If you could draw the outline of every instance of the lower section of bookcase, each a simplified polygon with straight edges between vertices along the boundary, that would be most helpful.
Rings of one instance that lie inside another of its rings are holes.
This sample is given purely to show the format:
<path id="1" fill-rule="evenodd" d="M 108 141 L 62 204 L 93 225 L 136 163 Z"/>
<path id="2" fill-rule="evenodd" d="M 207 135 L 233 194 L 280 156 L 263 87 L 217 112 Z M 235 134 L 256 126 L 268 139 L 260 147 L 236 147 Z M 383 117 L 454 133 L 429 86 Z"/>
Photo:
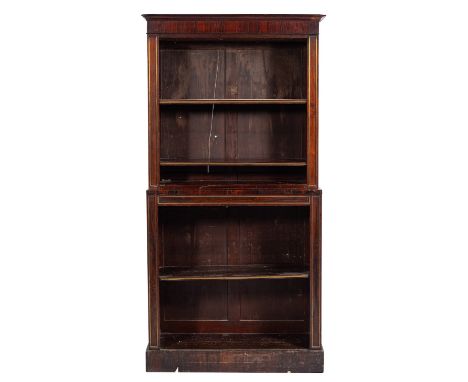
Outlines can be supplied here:
<path id="1" fill-rule="evenodd" d="M 322 348 L 318 349 L 162 349 L 148 349 L 146 353 L 146 372 L 172 372 L 176 371 L 183 372 L 285 372 L 308 373 L 323 373 L 324 353 Z"/>
<path id="2" fill-rule="evenodd" d="M 187 200 L 170 200 L 165 197 L 186 197 L 187 193 L 168 189 L 148 193 L 149 334 L 150 344 L 146 353 L 146 369 L 150 372 L 287 372 L 323 373 L 324 356 L 321 343 L 321 191 L 303 192 L 300 200 L 293 199 L 298 195 L 259 191 L 257 196 L 253 189 L 240 198 L 236 189 L 209 190 L 214 194 L 200 195 L 201 189 L 192 193 Z M 274 199 L 268 205 L 259 195 Z M 219 195 L 223 199 L 214 201 Z M 229 191 L 235 195 L 225 195 Z"/>

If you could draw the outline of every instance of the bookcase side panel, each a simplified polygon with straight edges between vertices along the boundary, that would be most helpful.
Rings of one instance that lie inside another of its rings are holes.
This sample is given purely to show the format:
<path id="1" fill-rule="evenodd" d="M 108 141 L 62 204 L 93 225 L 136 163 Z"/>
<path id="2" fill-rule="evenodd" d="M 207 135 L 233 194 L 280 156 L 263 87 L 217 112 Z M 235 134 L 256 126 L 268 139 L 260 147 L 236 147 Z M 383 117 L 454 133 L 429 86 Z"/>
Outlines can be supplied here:
<path id="1" fill-rule="evenodd" d="M 149 348 L 158 348 L 160 344 L 160 312 L 159 273 L 160 254 L 158 213 L 157 196 L 147 193 L 147 257 L 148 279 L 148 313 L 149 335 Z"/>
<path id="2" fill-rule="evenodd" d="M 309 346 L 311 348 L 321 348 L 321 265 L 322 261 L 321 257 L 321 237 L 322 197 L 320 196 L 311 197 L 310 218 L 310 261 L 309 268 L 310 276 L 309 280 L 310 284 L 310 290 L 309 317 L 310 321 L 309 330 L 310 330 L 309 337 L 310 341 Z"/>
<path id="3" fill-rule="evenodd" d="M 159 165 L 160 159 L 160 139 L 159 126 L 160 122 L 159 101 L 159 36 L 148 36 L 147 40 L 148 74 L 148 157 L 149 187 L 152 188 L 156 188 L 159 186 L 160 178 L 160 169 Z"/>
<path id="4" fill-rule="evenodd" d="M 308 119 L 307 140 L 307 182 L 310 188 L 318 189 L 318 36 L 313 35 L 308 37 L 308 78 L 307 113 Z"/>

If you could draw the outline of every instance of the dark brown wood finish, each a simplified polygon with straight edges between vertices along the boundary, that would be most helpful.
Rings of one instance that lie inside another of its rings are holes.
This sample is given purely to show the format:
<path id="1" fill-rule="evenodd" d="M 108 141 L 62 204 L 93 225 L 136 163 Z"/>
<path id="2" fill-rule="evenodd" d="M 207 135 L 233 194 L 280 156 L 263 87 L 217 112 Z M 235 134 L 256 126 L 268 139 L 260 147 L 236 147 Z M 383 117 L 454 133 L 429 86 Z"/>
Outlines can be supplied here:
<path id="1" fill-rule="evenodd" d="M 263 279 L 280 279 L 309 278 L 309 271 L 299 267 L 289 267 L 258 265 L 249 265 L 245 266 L 235 265 L 219 265 L 221 266 L 179 267 L 165 267 L 160 269 L 160 280 L 169 281 L 182 281 L 205 280 L 240 280 Z"/>
<path id="2" fill-rule="evenodd" d="M 258 206 L 296 206 L 307 205 L 311 202 L 308 196 L 285 196 L 270 195 L 266 196 L 230 196 L 226 197 L 218 196 L 160 196 L 158 199 L 158 204 L 166 206 L 243 206 L 247 205 Z"/>
<path id="3" fill-rule="evenodd" d="M 259 162 L 264 166 L 306 166 L 306 143 L 304 139 L 306 132 L 306 106 L 238 106 L 216 106 L 211 125 L 212 106 L 163 107 L 161 111 L 161 166 L 171 166 L 222 165 L 226 163 L 232 165 L 254 165 Z M 228 152 L 233 145 L 237 148 L 235 152 Z M 231 120 L 227 121 L 228 112 Z"/>
<path id="4" fill-rule="evenodd" d="M 321 255 L 321 244 L 322 198 L 317 196 L 311 198 L 310 219 L 310 258 L 309 268 L 310 276 L 310 338 L 310 348 L 321 348 L 321 264 L 322 260 Z"/>
<path id="5" fill-rule="evenodd" d="M 298 38 L 310 35 L 318 34 L 318 24 L 324 15 L 226 15 L 148 15 L 143 15 L 147 21 L 147 34 L 154 34 L 169 38 L 178 38 L 199 39 L 205 36 L 221 38 L 234 38 L 232 37 L 244 38 L 253 37 L 258 39 L 265 38 L 269 39 L 282 38 Z"/>
<path id="6" fill-rule="evenodd" d="M 162 347 L 169 349 L 216 349 L 222 344 L 223 348 L 228 349 L 294 349 L 303 348 L 307 349 L 308 345 L 306 336 L 295 334 L 164 334 L 161 339 Z"/>
<path id="7" fill-rule="evenodd" d="M 147 195 L 147 234 L 148 238 L 147 249 L 148 277 L 148 300 L 149 306 L 148 310 L 149 314 L 149 348 L 158 348 L 160 339 L 160 312 L 159 305 L 160 299 L 159 290 L 159 269 L 160 265 L 159 256 L 160 251 L 158 250 L 159 242 L 158 205 L 156 199 L 156 195 L 148 192 Z"/>
<path id="8" fill-rule="evenodd" d="M 309 373 L 319 373 L 323 372 L 324 357 L 323 350 L 301 349 L 281 349 L 271 348 L 269 349 L 244 349 L 240 350 L 234 349 L 199 349 L 195 351 L 191 349 L 171 349 L 147 350 L 146 359 L 147 371 L 163 371 L 168 372 L 177 370 L 183 372 L 286 372 Z"/>
<path id="9" fill-rule="evenodd" d="M 321 343 L 321 192 L 318 188 L 318 24 L 322 15 L 144 15 L 148 22 L 149 166 L 149 189 L 147 193 L 148 235 L 149 338 L 147 353 L 147 371 L 323 372 L 323 351 Z"/>
<path id="10" fill-rule="evenodd" d="M 223 99 L 160 99 L 159 104 L 162 105 L 228 105 L 296 105 L 307 104 L 307 99 L 267 99 L 252 99 L 227 98 Z"/>
<path id="11" fill-rule="evenodd" d="M 159 97 L 159 36 L 148 36 L 147 40 L 148 52 L 148 138 L 148 156 L 149 160 L 148 164 L 149 174 L 149 188 L 157 188 L 160 182 L 160 171 L 159 167 L 160 157 L 160 130 Z"/>
<path id="12" fill-rule="evenodd" d="M 164 103 L 180 103 L 187 99 L 191 102 L 201 102 L 199 100 L 216 99 L 218 103 L 225 99 L 239 99 L 238 103 L 246 103 L 248 99 L 252 103 L 304 103 L 306 96 L 307 58 L 307 45 L 305 39 L 300 41 L 287 43 L 283 42 L 228 42 L 224 41 L 199 43 L 164 42 L 161 46 L 160 56 L 161 74 L 161 98 Z"/>
<path id="13" fill-rule="evenodd" d="M 308 149 L 307 162 L 308 167 L 307 180 L 310 187 L 316 189 L 318 186 L 318 36 L 310 36 L 308 39 L 308 93 L 307 104 L 308 110 L 307 114 L 308 122 L 308 134 L 307 145 Z"/>

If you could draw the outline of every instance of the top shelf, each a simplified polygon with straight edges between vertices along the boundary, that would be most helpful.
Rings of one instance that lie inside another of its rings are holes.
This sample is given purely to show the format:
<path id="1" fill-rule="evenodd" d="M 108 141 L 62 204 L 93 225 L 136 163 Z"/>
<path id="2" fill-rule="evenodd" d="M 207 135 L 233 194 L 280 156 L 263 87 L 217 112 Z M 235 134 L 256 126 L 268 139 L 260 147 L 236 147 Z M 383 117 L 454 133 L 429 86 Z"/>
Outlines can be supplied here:
<path id="1" fill-rule="evenodd" d="M 264 105 L 262 104 L 271 105 L 289 105 L 306 104 L 308 99 L 160 99 L 158 104 L 165 105 L 203 105 L 207 104 L 212 105 L 212 104 L 229 105 Z"/>

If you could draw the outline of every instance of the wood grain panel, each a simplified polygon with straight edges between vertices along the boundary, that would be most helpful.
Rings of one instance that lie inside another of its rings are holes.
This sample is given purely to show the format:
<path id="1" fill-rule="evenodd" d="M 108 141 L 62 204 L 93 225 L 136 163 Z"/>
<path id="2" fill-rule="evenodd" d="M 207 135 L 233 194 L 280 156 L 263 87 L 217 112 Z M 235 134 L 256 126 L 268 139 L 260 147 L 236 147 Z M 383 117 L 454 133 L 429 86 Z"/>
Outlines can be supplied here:
<path id="1" fill-rule="evenodd" d="M 216 107 L 211 121 L 212 113 L 211 106 L 186 106 L 182 107 L 164 107 L 161 111 L 161 161 L 168 162 L 219 162 L 225 160 L 243 162 L 239 165 L 245 165 L 251 162 L 272 162 L 271 165 L 286 163 L 297 161 L 305 165 L 306 157 L 306 143 L 304 139 L 306 128 L 306 109 L 302 106 L 260 106 L 255 107 L 247 106 L 222 106 Z"/>
<path id="2" fill-rule="evenodd" d="M 211 106 L 198 107 L 190 106 L 181 108 L 167 107 L 163 108 L 161 112 L 161 161 L 184 161 L 199 160 L 222 161 L 226 159 L 225 116 L 224 112 L 217 110 L 213 115 L 213 121 L 211 125 Z"/>
<path id="3" fill-rule="evenodd" d="M 155 350 L 147 349 L 147 371 L 161 371 L 172 372 L 177 370 L 181 372 L 263 372 L 267 373 L 282 372 L 297 372 L 322 373 L 324 361 L 323 349 L 251 349 L 211 349 L 194 351 L 189 349 L 181 349 Z"/>
<path id="4" fill-rule="evenodd" d="M 161 98 L 167 102 L 174 98 L 178 103 L 185 99 L 297 99 L 301 104 L 306 97 L 307 61 L 306 43 L 302 42 L 296 43 L 252 43 L 246 42 L 238 43 L 222 42 L 179 44 L 166 42 L 162 45 L 160 53 L 161 73 Z"/>
<path id="5" fill-rule="evenodd" d="M 291 320 L 304 321 L 304 327 L 308 316 L 306 309 L 307 307 L 308 291 L 307 279 L 296 279 L 294 280 L 249 280 L 240 283 L 240 299 L 241 321 L 267 321 L 276 320 L 293 321 Z"/>
<path id="6" fill-rule="evenodd" d="M 286 99 L 301 99 L 306 97 L 306 71 L 307 65 L 305 43 L 251 44 L 245 43 L 241 45 L 226 48 L 226 98 L 253 99 L 257 98 Z"/>
<path id="7" fill-rule="evenodd" d="M 227 229 L 226 224 L 227 212 L 225 208 L 210 208 L 193 208 L 189 210 L 182 208 L 160 209 L 161 213 L 160 219 L 162 228 L 162 236 L 163 266 L 196 266 L 227 265 Z"/>
<path id="8" fill-rule="evenodd" d="M 240 264 L 284 264 L 300 266 L 305 264 L 305 259 L 307 252 L 305 247 L 305 243 L 308 224 L 308 212 L 306 208 L 295 207 L 271 208 L 246 207 L 237 210 L 240 230 L 240 241 L 239 260 Z"/>
<path id="9" fill-rule="evenodd" d="M 207 321 L 199 320 L 195 321 L 191 320 L 185 321 L 181 320 L 175 321 L 165 321 L 161 323 L 161 331 L 167 333 L 247 333 L 251 334 L 260 333 L 293 333 L 307 335 L 307 322 L 302 320 L 264 320 L 242 321 L 238 320 L 215 320 Z M 232 281 L 227 281 L 229 285 L 237 282 Z"/>
<path id="10" fill-rule="evenodd" d="M 177 44 L 169 45 L 167 43 L 161 47 L 160 60 L 161 70 L 160 74 L 161 84 L 161 99 L 178 98 L 224 98 L 225 88 L 225 57 L 223 45 L 218 44 L 214 44 L 215 50 L 211 45 L 207 48 L 196 44 L 192 45 L 185 49 L 179 48 Z M 218 68 L 218 73 L 217 80 L 215 73 Z M 214 91 L 216 81 L 216 95 Z"/>
<path id="11" fill-rule="evenodd" d="M 161 283 L 161 298 L 162 316 L 161 329 L 165 331 L 165 323 L 168 321 L 212 321 L 227 320 L 228 317 L 227 312 L 227 281 L 193 281 L 185 283 Z"/>

